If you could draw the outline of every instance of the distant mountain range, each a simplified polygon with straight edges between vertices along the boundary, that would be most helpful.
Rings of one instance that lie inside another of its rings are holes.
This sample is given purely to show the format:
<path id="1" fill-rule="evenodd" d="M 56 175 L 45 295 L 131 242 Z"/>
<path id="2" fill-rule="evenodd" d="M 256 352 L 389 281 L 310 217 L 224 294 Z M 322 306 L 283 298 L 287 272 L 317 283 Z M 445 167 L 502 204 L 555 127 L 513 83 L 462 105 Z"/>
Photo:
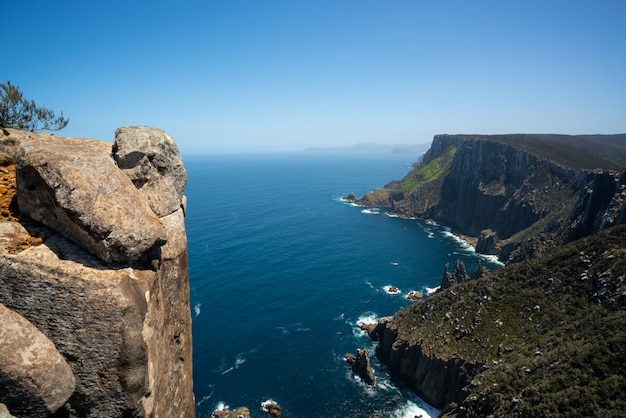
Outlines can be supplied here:
<path id="1" fill-rule="evenodd" d="M 341 153 L 404 153 L 408 154 L 413 153 L 424 153 L 430 147 L 430 143 L 412 144 L 383 144 L 371 142 L 369 143 L 358 143 L 353 145 L 340 147 L 313 147 L 303 150 L 306 152 Z"/>

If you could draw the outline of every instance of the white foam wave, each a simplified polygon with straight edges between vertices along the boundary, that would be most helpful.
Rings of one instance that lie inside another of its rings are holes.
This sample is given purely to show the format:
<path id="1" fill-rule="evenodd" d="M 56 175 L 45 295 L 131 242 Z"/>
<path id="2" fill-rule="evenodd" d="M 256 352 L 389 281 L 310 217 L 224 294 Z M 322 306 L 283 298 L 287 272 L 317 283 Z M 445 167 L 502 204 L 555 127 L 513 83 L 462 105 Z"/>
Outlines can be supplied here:
<path id="1" fill-rule="evenodd" d="M 376 313 L 372 312 L 366 312 L 359 316 L 356 322 L 356 325 L 359 326 L 369 324 L 377 324 L 378 322 L 378 317 Z"/>
<path id="2" fill-rule="evenodd" d="M 361 328 L 362 325 L 369 325 L 378 323 L 378 316 L 374 313 L 369 311 L 364 313 L 358 317 L 355 323 L 348 322 L 352 327 L 352 331 L 353 335 L 357 338 L 362 338 L 368 336 Z"/>
<path id="3" fill-rule="evenodd" d="M 215 410 L 220 411 L 225 411 L 223 410 L 229 409 L 228 404 L 227 406 L 224 402 L 220 402 L 216 405 Z"/>
<path id="4" fill-rule="evenodd" d="M 458 236 L 450 232 L 449 228 L 443 232 L 443 235 L 449 238 L 458 243 L 461 248 L 470 252 L 475 252 L 475 248 L 470 244 L 469 243 Z"/>
<path id="5" fill-rule="evenodd" d="M 497 259 L 499 258 L 494 255 L 489 255 L 478 253 L 477 254 L 475 248 L 469 243 L 456 235 L 452 234 L 448 229 L 443 234 L 448 237 L 457 242 L 461 247 L 465 251 L 473 253 L 477 256 L 486 260 L 491 263 L 501 266 L 505 265 Z"/>
<path id="6" fill-rule="evenodd" d="M 221 376 L 229 373 L 239 368 L 242 364 L 246 362 L 247 359 L 243 357 L 243 353 L 239 353 L 236 357 L 233 365 L 225 369 L 221 372 Z M 222 364 L 220 368 L 221 368 L 225 367 L 225 363 L 222 359 Z"/>
<path id="7" fill-rule="evenodd" d="M 391 213 L 387 212 L 386 211 L 386 215 L 391 218 L 397 218 L 413 220 L 417 220 L 419 218 L 413 217 L 402 216 L 400 215 Z"/>
<path id="8" fill-rule="evenodd" d="M 477 256 L 486 260 L 491 263 L 501 266 L 502 266 L 506 265 L 498 259 L 498 256 L 494 255 L 488 255 L 484 254 L 476 253 Z"/>
<path id="9" fill-rule="evenodd" d="M 424 403 L 421 405 L 417 405 L 419 404 L 408 399 L 407 403 L 401 406 L 392 412 L 390 416 L 392 418 L 412 418 L 416 417 L 431 418 L 438 417 L 441 411 L 429 406 Z"/>
<path id="10" fill-rule="evenodd" d="M 269 412 L 269 406 L 273 405 L 277 405 L 279 404 L 275 401 L 271 399 L 269 399 L 261 403 L 261 409 L 265 412 Z"/>
<path id="11" fill-rule="evenodd" d="M 425 287 L 425 288 L 427 295 L 430 295 L 436 292 L 440 287 L 441 286 L 438 286 L 433 288 L 427 287 Z"/>
<path id="12" fill-rule="evenodd" d="M 373 215 L 377 215 L 381 213 L 379 208 L 367 208 L 361 210 L 361 213 Z"/>
<path id="13" fill-rule="evenodd" d="M 201 303 L 197 303 L 194 307 L 194 312 L 196 317 L 198 317 L 200 315 L 201 311 Z"/>
<path id="14" fill-rule="evenodd" d="M 215 391 L 212 389 L 210 394 L 202 397 L 196 404 L 198 406 L 202 405 L 202 404 L 210 399 L 213 395 Z M 213 385 L 209 385 L 210 388 L 212 388 L 215 386 Z"/>

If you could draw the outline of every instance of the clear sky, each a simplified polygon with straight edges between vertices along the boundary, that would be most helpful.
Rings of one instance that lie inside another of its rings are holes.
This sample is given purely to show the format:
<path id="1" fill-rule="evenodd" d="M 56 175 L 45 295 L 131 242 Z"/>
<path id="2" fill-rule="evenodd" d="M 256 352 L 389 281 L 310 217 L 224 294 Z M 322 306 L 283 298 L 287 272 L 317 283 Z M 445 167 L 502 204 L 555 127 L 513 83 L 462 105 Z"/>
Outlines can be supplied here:
<path id="1" fill-rule="evenodd" d="M 626 0 L 450 1 L 314 0 L 177 0 L 39 1 L 21 0 L 2 3 L 0 79 L 19 86 L 25 96 L 70 118 L 70 124 L 57 135 L 87 137 L 112 141 L 116 127 L 127 125 L 148 125 L 162 128 L 174 137 L 183 152 L 300 150 L 310 146 L 340 146 L 363 142 L 396 143 L 425 143 L 438 133 L 554 133 L 581 134 L 626 132 Z"/>

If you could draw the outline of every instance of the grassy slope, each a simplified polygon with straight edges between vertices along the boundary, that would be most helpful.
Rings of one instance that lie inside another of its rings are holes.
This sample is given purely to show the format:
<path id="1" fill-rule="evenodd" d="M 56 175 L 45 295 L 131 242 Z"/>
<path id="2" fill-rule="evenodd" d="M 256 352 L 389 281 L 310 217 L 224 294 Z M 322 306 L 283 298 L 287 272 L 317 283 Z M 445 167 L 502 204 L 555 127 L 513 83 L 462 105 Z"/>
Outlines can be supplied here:
<path id="1" fill-rule="evenodd" d="M 408 178 L 401 182 L 400 187 L 405 193 L 409 193 L 413 191 L 422 184 L 435 180 L 441 176 L 450 165 L 456 152 L 456 146 L 451 146 L 442 154 L 417 170 L 415 177 Z"/>
<path id="2" fill-rule="evenodd" d="M 509 135 L 461 135 L 461 137 L 490 140 L 506 144 L 523 149 L 533 154 L 538 155 L 564 166 L 574 169 L 594 169 L 598 168 L 618 171 L 626 169 L 626 134 L 608 135 L 581 135 L 575 136 L 547 134 L 511 134 Z"/>
<path id="3" fill-rule="evenodd" d="M 624 416 L 626 412 L 626 295 L 626 226 L 620 226 L 560 248 L 545 258 L 508 266 L 483 279 L 450 288 L 399 312 L 394 322 L 401 324 L 402 338 L 415 341 L 425 339 L 426 348 L 446 356 L 458 356 L 483 363 L 486 367 L 474 380 L 462 408 L 448 411 L 450 417 L 466 411 L 476 415 L 523 416 Z"/>

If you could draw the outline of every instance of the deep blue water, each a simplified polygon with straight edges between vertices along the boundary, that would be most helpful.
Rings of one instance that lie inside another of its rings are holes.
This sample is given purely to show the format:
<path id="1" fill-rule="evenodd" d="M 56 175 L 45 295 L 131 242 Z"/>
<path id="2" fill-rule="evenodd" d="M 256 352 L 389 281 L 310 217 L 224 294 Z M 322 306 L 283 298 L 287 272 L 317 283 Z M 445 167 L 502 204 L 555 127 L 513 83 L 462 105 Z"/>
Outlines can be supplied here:
<path id="1" fill-rule="evenodd" d="M 410 304 L 404 297 L 411 290 L 425 291 L 439 285 L 444 265 L 461 258 L 471 272 L 480 263 L 489 265 L 440 227 L 423 222 L 367 213 L 342 201 L 341 197 L 352 191 L 359 195 L 405 175 L 419 155 L 332 155 L 303 153 L 275 155 L 230 155 L 186 156 L 188 208 L 186 222 L 188 232 L 193 330 L 194 384 L 198 417 L 208 417 L 220 405 L 249 407 L 253 417 L 268 417 L 261 409 L 262 402 L 272 398 L 283 407 L 283 417 L 365 417 L 414 416 L 418 407 L 429 408 L 392 378 L 376 360 L 373 351 L 375 346 L 359 329 L 357 323 L 389 315 Z M 355 353 L 357 348 L 368 348 L 377 379 L 377 386 L 370 388 L 354 377 L 342 358 L 346 352 Z M 402 293 L 393 295 L 384 291 L 387 285 L 395 285 Z"/>

